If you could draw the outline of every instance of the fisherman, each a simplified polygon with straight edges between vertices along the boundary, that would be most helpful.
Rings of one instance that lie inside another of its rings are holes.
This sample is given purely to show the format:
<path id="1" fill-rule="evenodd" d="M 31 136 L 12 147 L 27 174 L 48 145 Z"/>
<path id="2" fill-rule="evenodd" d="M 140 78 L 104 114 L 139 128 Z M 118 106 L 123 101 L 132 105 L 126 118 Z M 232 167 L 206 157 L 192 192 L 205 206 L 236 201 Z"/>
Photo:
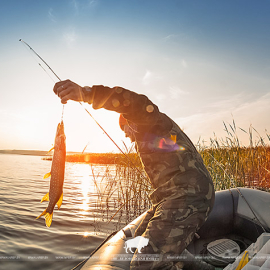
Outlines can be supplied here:
<path id="1" fill-rule="evenodd" d="M 53 90 L 60 98 L 62 103 L 66 104 L 68 100 L 91 103 L 94 109 L 102 108 L 120 113 L 119 123 L 121 128 L 136 144 L 136 148 L 146 172 L 150 180 L 153 190 L 149 196 L 153 205 L 135 232 L 135 236 L 141 236 L 150 240 L 148 245 L 142 248 L 140 254 L 154 254 L 159 256 L 160 260 L 139 260 L 137 249 L 130 264 L 130 269 L 161 269 L 166 270 L 189 269 L 200 270 L 207 269 L 212 270 L 214 267 L 194 257 L 185 249 L 192 240 L 195 234 L 206 220 L 213 207 L 215 194 L 212 179 L 195 147 L 185 133 L 167 115 L 160 112 L 157 106 L 150 101 L 145 95 L 141 95 L 121 87 L 110 88 L 100 85 L 82 87 L 69 80 L 56 83 Z M 179 259 L 179 254 L 184 254 L 182 259 Z"/>

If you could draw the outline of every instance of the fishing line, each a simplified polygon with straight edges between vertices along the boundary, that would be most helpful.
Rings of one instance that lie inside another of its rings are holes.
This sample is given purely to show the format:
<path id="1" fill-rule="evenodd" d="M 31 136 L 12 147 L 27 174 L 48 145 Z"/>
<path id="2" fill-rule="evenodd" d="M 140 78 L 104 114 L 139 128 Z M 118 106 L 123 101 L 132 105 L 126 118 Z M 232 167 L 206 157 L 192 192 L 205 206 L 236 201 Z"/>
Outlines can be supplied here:
<path id="1" fill-rule="evenodd" d="M 52 69 L 40 55 L 27 43 L 21 39 L 19 39 L 19 41 L 26 45 L 43 63 L 47 66 L 52 73 L 56 76 L 59 81 L 61 81 L 60 77 L 58 76 L 57 75 Z M 55 82 L 55 81 L 43 67 L 38 61 L 38 63 L 39 65 L 51 79 Z M 64 109 L 64 103 L 62 109 L 61 121 L 63 121 Z"/>
<path id="2" fill-rule="evenodd" d="M 47 71 L 38 61 L 39 66 L 44 70 L 44 71 L 51 79 L 55 84 L 56 82 Z"/>
<path id="3" fill-rule="evenodd" d="M 41 63 L 37 61 L 37 60 L 29 50 L 25 47 L 25 48 L 29 54 L 30 56 L 31 54 L 31 56 L 43 70 L 51 79 L 54 83 L 55 81 L 46 70 L 41 64 Z M 24 41 L 20 39 L 19 41 L 23 42 L 27 47 L 31 47 L 27 45 Z"/>
<path id="4" fill-rule="evenodd" d="M 81 101 L 79 103 L 85 110 L 88 114 L 100 128 L 114 144 L 118 149 L 127 159 L 130 163 L 131 167 L 133 167 L 133 169 L 137 170 L 137 171 L 143 178 L 149 182 L 149 180 L 143 173 L 143 172 L 138 169 L 138 168 L 132 161 L 117 144 L 111 137 L 104 129 L 99 123 L 92 115 L 84 106 Z M 42 61 L 55 76 L 59 81 L 63 81 L 60 78 L 46 62 L 30 45 L 21 39 L 19 39 L 19 41 L 26 45 L 38 58 Z M 42 66 L 40 63 L 38 63 L 39 65 L 54 82 L 55 82 L 47 72 Z M 63 120 L 64 109 L 64 105 L 63 104 L 62 115 L 61 120 Z"/>
<path id="5" fill-rule="evenodd" d="M 28 47 L 29 47 L 30 50 L 34 52 L 35 55 L 38 56 L 38 57 L 49 69 L 58 79 L 60 81 L 62 80 L 57 75 L 45 61 L 39 54 L 34 51 L 32 47 L 30 47 L 30 45 L 21 39 L 18 41 L 20 41 L 26 45 Z"/>
<path id="6" fill-rule="evenodd" d="M 83 107 L 85 110 L 95 122 L 107 136 L 114 144 L 119 150 L 127 159 L 130 163 L 131 167 L 133 167 L 133 169 L 137 170 L 137 171 L 144 179 L 148 181 L 148 179 L 138 168 L 132 161 L 128 156 L 117 144 L 111 137 L 98 122 L 92 115 L 83 105 L 81 102 L 79 102 Z"/>

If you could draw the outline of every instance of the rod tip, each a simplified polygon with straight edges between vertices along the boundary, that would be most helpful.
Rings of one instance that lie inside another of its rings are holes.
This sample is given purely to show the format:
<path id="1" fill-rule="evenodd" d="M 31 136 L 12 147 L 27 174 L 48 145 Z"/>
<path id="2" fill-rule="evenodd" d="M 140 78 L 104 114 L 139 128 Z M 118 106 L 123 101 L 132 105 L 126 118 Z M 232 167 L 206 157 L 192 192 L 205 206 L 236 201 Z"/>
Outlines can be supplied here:
<path id="1" fill-rule="evenodd" d="M 19 39 L 19 41 L 22 41 L 22 39 Z"/>

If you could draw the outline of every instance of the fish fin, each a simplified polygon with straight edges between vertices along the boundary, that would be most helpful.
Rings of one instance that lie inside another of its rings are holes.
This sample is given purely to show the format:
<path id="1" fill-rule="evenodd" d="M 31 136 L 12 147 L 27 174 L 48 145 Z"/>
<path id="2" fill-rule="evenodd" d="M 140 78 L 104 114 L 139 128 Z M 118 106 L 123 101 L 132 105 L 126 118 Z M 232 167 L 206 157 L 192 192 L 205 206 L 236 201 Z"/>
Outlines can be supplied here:
<path id="1" fill-rule="evenodd" d="M 50 227 L 52 222 L 53 212 L 51 213 L 46 213 L 45 218 L 45 222 L 47 227 Z"/>
<path id="2" fill-rule="evenodd" d="M 36 219 L 38 219 L 42 216 L 47 214 L 47 210 L 46 212 L 47 209 L 45 209 L 42 214 L 37 217 Z"/>
<path id="3" fill-rule="evenodd" d="M 49 178 L 51 176 L 51 172 L 50 172 L 46 174 L 45 174 L 43 178 L 44 179 Z"/>
<path id="4" fill-rule="evenodd" d="M 44 201 L 49 201 L 49 192 L 41 199 L 41 203 Z"/>
<path id="5" fill-rule="evenodd" d="M 46 153 L 46 154 L 50 153 L 54 148 L 54 146 Z"/>
<path id="6" fill-rule="evenodd" d="M 62 193 L 57 203 L 58 208 L 59 210 L 62 204 L 63 198 L 63 193 Z"/>

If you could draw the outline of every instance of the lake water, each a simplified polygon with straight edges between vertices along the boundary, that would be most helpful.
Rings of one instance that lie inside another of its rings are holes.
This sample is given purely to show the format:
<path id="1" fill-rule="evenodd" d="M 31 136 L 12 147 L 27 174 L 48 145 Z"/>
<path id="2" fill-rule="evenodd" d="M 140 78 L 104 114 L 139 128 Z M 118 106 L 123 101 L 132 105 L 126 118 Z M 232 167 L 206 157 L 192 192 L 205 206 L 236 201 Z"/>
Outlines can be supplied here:
<path id="1" fill-rule="evenodd" d="M 112 205 L 117 198 L 110 197 L 110 212 L 106 206 L 100 209 L 100 195 L 97 191 L 95 183 L 100 180 L 104 181 L 104 174 L 108 173 L 108 167 L 100 166 L 92 167 L 88 164 L 66 163 L 63 203 L 60 210 L 55 208 L 51 227 L 47 228 L 43 217 L 36 219 L 47 207 L 48 202 L 40 203 L 41 198 L 49 191 L 49 179 L 43 179 L 44 174 L 50 171 L 51 161 L 43 161 L 41 157 L 17 155 L 0 154 L 0 269 L 41 269 L 60 270 L 71 269 L 84 259 L 112 232 L 118 230 L 131 220 L 118 215 L 108 224 L 107 220 L 118 209 Z M 111 171 L 115 169 L 110 166 Z"/>

